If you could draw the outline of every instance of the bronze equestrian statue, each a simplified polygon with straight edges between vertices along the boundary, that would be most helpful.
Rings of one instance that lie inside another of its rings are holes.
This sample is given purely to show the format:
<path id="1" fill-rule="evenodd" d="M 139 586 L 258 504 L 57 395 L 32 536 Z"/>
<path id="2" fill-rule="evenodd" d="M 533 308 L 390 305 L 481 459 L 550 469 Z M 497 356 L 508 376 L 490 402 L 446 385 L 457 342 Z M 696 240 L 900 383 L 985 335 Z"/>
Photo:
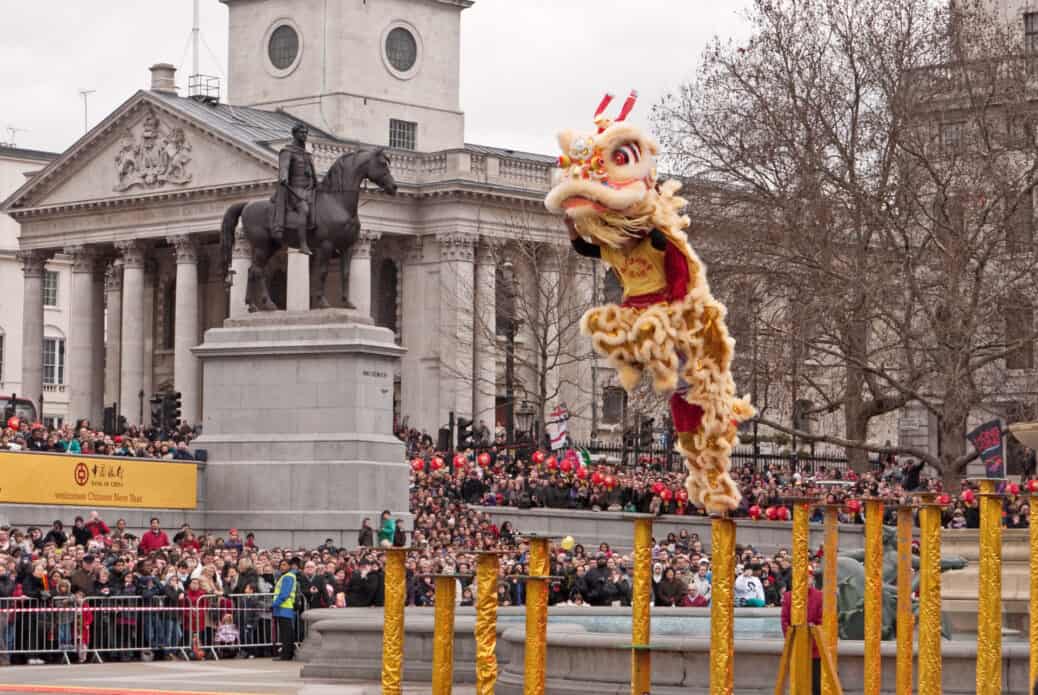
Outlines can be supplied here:
<path id="1" fill-rule="evenodd" d="M 293 130 L 294 143 L 287 148 L 291 154 L 279 156 L 279 187 L 273 199 L 284 205 L 282 217 L 276 216 L 274 200 L 265 200 L 234 204 L 224 214 L 221 230 L 221 256 L 225 272 L 229 270 L 236 226 L 240 218 L 246 237 L 252 246 L 252 258 L 247 280 L 246 301 L 250 311 L 270 311 L 278 309 L 270 296 L 270 259 L 283 247 L 300 248 L 305 252 L 312 249 L 310 257 L 310 287 L 311 309 L 331 307 L 324 292 L 331 257 L 339 255 L 343 303 L 346 308 L 355 308 L 348 296 L 349 263 L 360 231 L 357 209 L 363 182 L 368 180 L 390 195 L 396 194 L 397 186 L 390 170 L 390 160 L 383 147 L 352 152 L 340 156 L 319 184 L 314 177 L 312 205 L 308 201 L 308 167 L 312 172 L 312 161 L 298 152 L 305 142 L 306 132 L 298 127 Z"/>
<path id="2" fill-rule="evenodd" d="M 274 206 L 274 219 L 271 237 L 275 242 L 282 243 L 286 226 L 286 216 L 292 210 L 305 220 L 305 234 L 300 234 L 298 239 L 300 252 L 311 256 L 307 238 L 316 228 L 314 201 L 316 190 L 319 183 L 312 157 L 305 147 L 309 129 L 303 124 L 296 124 L 292 129 L 293 142 L 283 148 L 279 154 L 279 169 L 278 186 L 271 201 Z"/>

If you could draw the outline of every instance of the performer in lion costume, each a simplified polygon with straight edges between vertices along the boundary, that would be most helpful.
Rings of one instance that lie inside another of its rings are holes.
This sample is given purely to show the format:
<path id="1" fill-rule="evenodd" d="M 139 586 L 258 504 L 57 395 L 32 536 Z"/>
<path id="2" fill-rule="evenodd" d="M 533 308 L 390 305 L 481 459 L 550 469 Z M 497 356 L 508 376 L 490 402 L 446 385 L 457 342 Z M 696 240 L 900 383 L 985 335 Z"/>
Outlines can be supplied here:
<path id="1" fill-rule="evenodd" d="M 604 114 L 613 96 L 604 97 L 593 118 L 598 131 L 587 134 L 563 131 L 558 138 L 562 151 L 557 179 L 545 202 L 549 210 L 563 214 L 576 252 L 603 260 L 617 275 L 624 289 L 623 303 L 592 308 L 582 317 L 581 330 L 591 337 L 594 348 L 616 369 L 621 385 L 630 392 L 647 370 L 657 393 L 668 394 L 677 439 L 676 448 L 685 458 L 689 473 L 686 484 L 690 500 L 713 513 L 731 512 L 740 502 L 740 492 L 729 474 L 730 456 L 739 423 L 755 415 L 747 398 L 737 398 L 730 368 L 734 344 L 725 326 L 725 307 L 712 297 L 702 264 L 688 243 L 685 231 L 691 221 L 681 213 L 687 202 L 676 195 L 681 186 L 674 180 L 658 183 L 656 167 L 657 144 L 634 125 L 624 122 L 637 101 L 633 91 L 614 122 Z"/>

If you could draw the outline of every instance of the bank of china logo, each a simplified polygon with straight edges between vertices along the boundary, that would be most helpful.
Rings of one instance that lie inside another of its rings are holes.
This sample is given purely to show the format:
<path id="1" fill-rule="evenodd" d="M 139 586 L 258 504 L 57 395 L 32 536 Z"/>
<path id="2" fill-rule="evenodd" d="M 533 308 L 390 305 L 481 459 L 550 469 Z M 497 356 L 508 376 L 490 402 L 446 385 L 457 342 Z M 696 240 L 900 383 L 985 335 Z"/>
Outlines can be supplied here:
<path id="1" fill-rule="evenodd" d="M 87 464 L 80 462 L 75 466 L 74 473 L 74 479 L 78 486 L 85 486 L 89 479 L 89 470 Z"/>

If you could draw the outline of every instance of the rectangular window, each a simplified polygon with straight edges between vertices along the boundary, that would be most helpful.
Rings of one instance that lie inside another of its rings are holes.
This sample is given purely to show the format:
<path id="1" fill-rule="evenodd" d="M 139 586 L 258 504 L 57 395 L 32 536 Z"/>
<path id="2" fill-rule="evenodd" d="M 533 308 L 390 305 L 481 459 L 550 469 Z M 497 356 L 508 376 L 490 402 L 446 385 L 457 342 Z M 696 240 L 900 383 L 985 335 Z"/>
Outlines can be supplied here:
<path id="1" fill-rule="evenodd" d="M 45 270 L 43 277 L 43 306 L 56 307 L 58 302 L 58 295 L 59 273 L 54 271 Z"/>
<path id="2" fill-rule="evenodd" d="M 410 150 L 416 150 L 417 127 L 418 123 L 392 119 L 391 118 L 390 123 L 389 146 L 394 148 Z"/>
<path id="3" fill-rule="evenodd" d="M 65 341 L 61 338 L 45 338 L 43 348 L 43 383 L 50 385 L 64 385 L 65 356 Z"/>
<path id="4" fill-rule="evenodd" d="M 942 149 L 946 152 L 959 152 L 965 143 L 967 128 L 967 123 L 963 121 L 960 122 L 952 122 L 942 123 L 940 127 L 940 140 Z"/>
<path id="5" fill-rule="evenodd" d="M 1033 342 L 1030 338 L 1034 331 L 1034 308 L 1023 296 L 1016 296 L 1008 300 L 1003 307 L 1003 311 L 1005 319 L 1005 340 L 1007 347 L 1005 361 L 1007 369 L 1032 369 L 1034 365 L 1034 347 Z"/>
<path id="6" fill-rule="evenodd" d="M 1024 47 L 1026 52 L 1031 53 L 1038 53 L 1038 12 L 1029 12 L 1024 14 L 1023 18 L 1024 22 Z"/>
<path id="7" fill-rule="evenodd" d="M 615 424 L 621 422 L 626 402 L 626 393 L 622 388 L 616 387 L 608 387 L 603 390 L 603 414 L 602 419 L 604 424 Z"/>
<path id="8" fill-rule="evenodd" d="M 57 428 L 61 427 L 64 423 L 63 417 L 45 416 L 43 419 L 43 423 L 45 427 L 52 428 Z"/>
<path id="9" fill-rule="evenodd" d="M 1009 194 L 1005 202 L 1007 208 L 1005 224 L 1006 244 L 1006 252 L 1011 253 L 1027 252 L 1030 248 L 1033 240 L 1034 217 L 1033 204 L 1033 192 L 1027 192 L 1020 195 Z"/>

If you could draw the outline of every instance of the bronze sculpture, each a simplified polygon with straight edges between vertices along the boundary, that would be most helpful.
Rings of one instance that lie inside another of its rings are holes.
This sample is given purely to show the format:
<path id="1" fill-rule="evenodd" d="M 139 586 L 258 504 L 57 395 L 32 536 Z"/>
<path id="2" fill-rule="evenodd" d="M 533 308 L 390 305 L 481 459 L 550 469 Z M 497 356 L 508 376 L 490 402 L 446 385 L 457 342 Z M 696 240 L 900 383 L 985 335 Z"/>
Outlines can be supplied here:
<path id="1" fill-rule="evenodd" d="M 312 156 L 306 149 L 308 130 L 304 124 L 296 124 L 292 129 L 293 142 L 283 148 L 279 154 L 279 167 L 278 186 L 271 201 L 274 206 L 274 218 L 271 238 L 280 244 L 284 236 L 287 214 L 291 211 L 297 213 L 305 221 L 297 231 L 299 251 L 307 255 L 311 255 L 308 243 L 308 236 L 316 229 L 314 202 L 318 179 Z"/>
<path id="2" fill-rule="evenodd" d="M 246 301 L 250 311 L 270 311 L 278 309 L 269 294 L 269 261 L 282 247 L 301 248 L 311 247 L 310 264 L 310 290 L 311 308 L 318 309 L 331 307 L 324 292 L 331 257 L 338 255 L 342 277 L 342 297 L 345 308 L 355 308 L 348 298 L 349 262 L 360 232 L 357 211 L 360 191 L 366 179 L 390 195 L 396 194 L 397 186 L 390 170 L 390 161 L 384 147 L 346 153 L 338 158 L 328 171 L 323 181 L 316 183 L 312 205 L 307 206 L 307 214 L 313 218 L 313 227 L 307 235 L 308 218 L 303 218 L 301 206 L 287 204 L 281 236 L 276 235 L 273 203 L 269 200 L 233 204 L 224 214 L 221 230 L 221 257 L 225 272 L 229 270 L 236 226 L 241 219 L 246 239 L 251 243 L 252 255 L 247 284 Z M 295 188 L 297 159 L 292 155 L 292 165 L 280 176 L 286 176 L 291 188 Z"/>

